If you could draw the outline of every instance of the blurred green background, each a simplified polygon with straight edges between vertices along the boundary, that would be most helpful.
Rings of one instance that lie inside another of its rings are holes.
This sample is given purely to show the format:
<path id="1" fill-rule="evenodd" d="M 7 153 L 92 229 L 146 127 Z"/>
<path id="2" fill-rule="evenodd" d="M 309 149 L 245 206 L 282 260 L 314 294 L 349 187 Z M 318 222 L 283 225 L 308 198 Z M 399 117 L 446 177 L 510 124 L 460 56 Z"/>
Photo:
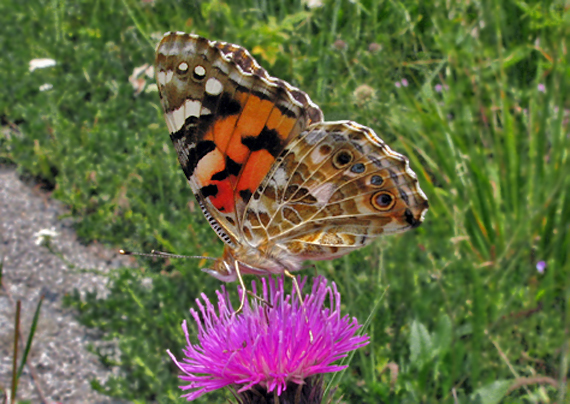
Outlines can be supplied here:
<path id="1" fill-rule="evenodd" d="M 113 0 L 86 1 L 3 0 L 0 4 L 1 47 L 0 90 L 0 162 L 17 165 L 20 172 L 37 180 L 68 206 L 82 240 L 103 242 L 114 248 L 219 256 L 223 246 L 198 209 L 172 148 L 152 78 L 133 75 L 135 69 L 154 62 L 154 47 L 165 30 L 185 31 L 245 46 L 270 73 L 304 90 L 321 106 L 327 120 L 350 119 L 371 127 L 396 150 L 408 155 L 431 205 L 423 227 L 408 233 L 378 240 L 374 245 L 337 260 L 317 263 L 318 272 L 337 282 L 343 297 L 343 311 L 364 321 L 377 301 L 379 305 L 368 330 L 372 344 L 357 352 L 334 397 L 348 403 L 568 403 L 570 251 L 570 67 L 569 63 L 570 5 L 564 1 L 474 0 L 418 1 L 406 0 L 153 1 Z M 116 356 L 100 353 L 104 364 L 122 369 L 122 376 L 93 386 L 107 394 L 141 403 L 181 402 L 176 369 L 164 352 L 168 348 L 179 355 L 185 339 L 179 326 L 200 291 L 212 296 L 220 282 L 200 272 L 198 260 L 140 260 L 140 269 L 116 270 L 109 279 L 110 295 L 104 300 L 92 294 L 83 299 L 71 291 L 67 302 L 77 308 L 83 323 L 102 329 L 106 338 L 117 340 L 121 351 Z M 56 66 L 30 71 L 29 63 L 34 58 L 53 58 Z M 197 402 L 224 402 L 225 392 L 209 394 Z M 141 285 L 144 278 L 152 277 L 152 287 Z"/>

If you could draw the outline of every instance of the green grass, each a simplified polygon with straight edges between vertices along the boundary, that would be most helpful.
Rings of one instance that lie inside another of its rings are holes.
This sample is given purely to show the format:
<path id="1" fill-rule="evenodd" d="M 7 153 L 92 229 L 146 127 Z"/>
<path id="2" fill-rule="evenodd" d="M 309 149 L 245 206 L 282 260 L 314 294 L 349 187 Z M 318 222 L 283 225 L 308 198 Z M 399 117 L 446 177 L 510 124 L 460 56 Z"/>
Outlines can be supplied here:
<path id="1" fill-rule="evenodd" d="M 365 321 L 376 298 L 386 291 L 370 326 L 371 345 L 357 352 L 335 395 L 347 402 L 538 403 L 567 402 L 570 312 L 570 175 L 570 73 L 569 58 L 570 12 L 563 1 L 436 1 L 325 1 L 325 7 L 309 10 L 298 1 L 282 0 L 274 2 L 244 0 L 207 2 L 79 0 L 71 2 L 6 0 L 0 4 L 1 45 L 0 72 L 0 116 L 6 137 L 0 137 L 0 160 L 16 163 L 21 172 L 41 179 L 56 197 L 68 205 L 79 235 L 87 242 L 95 239 L 113 246 L 142 251 L 161 249 L 177 253 L 219 255 L 222 247 L 197 208 L 176 159 L 155 91 L 136 95 L 128 80 L 134 68 L 153 61 L 156 41 L 165 30 L 183 30 L 246 46 L 269 72 L 303 89 L 321 106 L 328 120 L 350 119 L 372 127 L 397 150 L 408 155 L 432 206 L 422 227 L 408 234 L 382 239 L 370 247 L 334 261 L 317 264 L 318 271 L 339 284 L 346 312 Z M 180 324 L 200 291 L 211 295 L 220 283 L 199 271 L 198 261 L 140 261 L 141 270 L 123 269 L 111 275 L 109 298 L 69 296 L 85 324 L 102 328 L 106 337 L 119 341 L 120 358 L 100 355 L 105 365 L 122 367 L 125 375 L 96 388 L 138 402 L 175 402 L 180 394 L 175 370 L 164 349 L 179 352 L 184 342 Z M 28 61 L 42 56 L 56 59 L 57 66 L 28 72 Z M 374 90 L 370 98 L 355 98 L 355 90 L 364 84 Z M 198 402 L 223 401 L 223 393 L 210 395 Z M 548 263 L 543 275 L 536 270 L 538 260 Z M 152 277 L 152 289 L 141 285 L 143 277 Z M 51 91 L 38 91 L 43 82 L 54 85 Z M 394 85 L 406 78 L 409 86 Z"/>

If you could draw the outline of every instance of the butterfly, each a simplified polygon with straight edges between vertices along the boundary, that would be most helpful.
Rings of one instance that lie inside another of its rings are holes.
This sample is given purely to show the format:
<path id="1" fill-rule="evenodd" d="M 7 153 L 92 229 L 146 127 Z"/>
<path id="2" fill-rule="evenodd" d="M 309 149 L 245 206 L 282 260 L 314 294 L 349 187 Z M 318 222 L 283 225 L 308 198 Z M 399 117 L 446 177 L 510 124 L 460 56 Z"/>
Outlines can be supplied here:
<path id="1" fill-rule="evenodd" d="M 155 73 L 167 125 L 179 161 L 202 212 L 213 229 L 225 244 L 223 255 L 206 272 L 223 281 L 241 280 L 241 274 L 285 274 L 301 269 L 304 261 L 334 259 L 371 243 L 377 236 L 405 231 L 421 225 L 428 208 L 428 202 L 406 157 L 394 151 L 371 129 L 351 121 L 325 122 L 322 111 L 305 93 L 282 80 L 269 75 L 243 47 L 181 32 L 167 32 L 156 49 Z"/>

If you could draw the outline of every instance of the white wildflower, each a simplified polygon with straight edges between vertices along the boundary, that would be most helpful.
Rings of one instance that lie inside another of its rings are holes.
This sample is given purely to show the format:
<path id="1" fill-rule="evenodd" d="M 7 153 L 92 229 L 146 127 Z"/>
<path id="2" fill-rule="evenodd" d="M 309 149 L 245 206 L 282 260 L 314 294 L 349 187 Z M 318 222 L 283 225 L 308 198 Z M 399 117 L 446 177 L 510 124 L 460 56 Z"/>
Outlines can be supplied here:
<path id="1" fill-rule="evenodd" d="M 303 0 L 302 3 L 308 7 L 310 9 L 318 8 L 323 6 L 323 1 L 321 0 Z"/>
<path id="2" fill-rule="evenodd" d="M 53 85 L 49 83 L 43 83 L 39 88 L 40 91 L 42 92 L 51 90 L 53 87 Z"/>
<path id="3" fill-rule="evenodd" d="M 39 246 L 42 245 L 47 245 L 51 240 L 51 239 L 56 237 L 59 235 L 53 228 L 51 229 L 43 229 L 39 231 L 34 234 L 34 237 L 36 237 L 35 244 Z"/>
<path id="4" fill-rule="evenodd" d="M 154 78 L 154 67 L 148 64 L 144 64 L 141 66 L 135 67 L 132 74 L 128 79 L 132 86 L 135 91 L 135 96 L 139 95 L 146 88 L 147 84 L 145 77 L 150 79 Z"/>
<path id="5" fill-rule="evenodd" d="M 37 69 L 45 68 L 55 66 L 57 62 L 53 59 L 45 58 L 40 58 L 38 59 L 32 59 L 29 63 L 29 71 L 32 72 Z"/>

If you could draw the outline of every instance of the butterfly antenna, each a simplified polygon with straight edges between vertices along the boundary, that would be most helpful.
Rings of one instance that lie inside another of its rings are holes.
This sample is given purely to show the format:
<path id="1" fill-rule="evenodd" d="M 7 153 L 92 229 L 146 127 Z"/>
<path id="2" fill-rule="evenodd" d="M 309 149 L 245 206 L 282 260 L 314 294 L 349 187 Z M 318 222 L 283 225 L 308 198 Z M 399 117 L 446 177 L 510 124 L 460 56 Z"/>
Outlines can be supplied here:
<path id="1" fill-rule="evenodd" d="M 215 258 L 204 256 L 191 256 L 174 254 L 153 250 L 149 253 L 144 253 L 128 251 L 120 249 L 119 252 L 122 255 L 146 256 L 149 257 L 173 258 L 192 259 L 199 259 L 216 260 Z"/>

